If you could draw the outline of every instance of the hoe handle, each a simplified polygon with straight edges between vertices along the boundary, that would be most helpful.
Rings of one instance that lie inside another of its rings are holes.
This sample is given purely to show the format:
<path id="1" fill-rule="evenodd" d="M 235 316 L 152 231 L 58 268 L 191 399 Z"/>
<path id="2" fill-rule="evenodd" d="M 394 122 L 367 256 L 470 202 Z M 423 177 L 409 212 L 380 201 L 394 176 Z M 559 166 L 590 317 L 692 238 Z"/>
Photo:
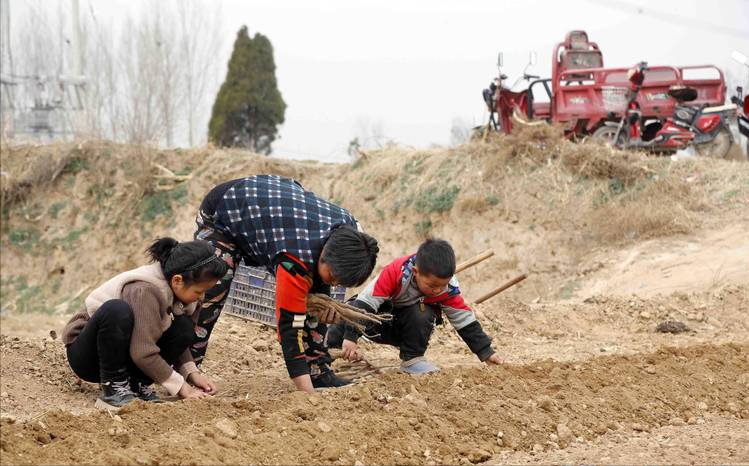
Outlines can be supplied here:
<path id="1" fill-rule="evenodd" d="M 457 265 L 455 273 L 458 273 L 483 261 L 494 255 L 493 249 L 489 249 L 480 254 L 477 255 Z"/>
<path id="2" fill-rule="evenodd" d="M 493 297 L 498 294 L 522 281 L 527 278 L 527 274 L 521 274 L 506 283 L 482 296 L 475 301 L 476 304 L 479 304 Z"/>

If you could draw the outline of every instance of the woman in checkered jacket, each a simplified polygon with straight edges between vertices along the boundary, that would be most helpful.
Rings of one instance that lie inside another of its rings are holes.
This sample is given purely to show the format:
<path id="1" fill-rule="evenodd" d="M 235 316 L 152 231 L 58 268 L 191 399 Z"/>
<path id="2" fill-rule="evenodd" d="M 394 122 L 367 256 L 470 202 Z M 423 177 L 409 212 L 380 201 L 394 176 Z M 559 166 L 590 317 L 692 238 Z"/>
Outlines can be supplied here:
<path id="1" fill-rule="evenodd" d="M 361 231 L 355 218 L 346 210 L 319 197 L 291 179 L 274 175 L 258 175 L 230 181 L 214 187 L 203 200 L 197 219 L 195 238 L 209 241 L 222 251 L 222 256 L 229 266 L 229 272 L 216 286 L 207 292 L 196 329 L 198 341 L 192 348 L 193 357 L 198 363 L 203 359 L 211 332 L 220 314 L 238 264 L 243 258 L 247 266 L 263 266 L 276 276 L 276 305 L 277 335 L 281 344 L 288 372 L 297 389 L 311 393 L 315 388 L 336 387 L 351 383 L 336 376 L 330 368 L 331 358 L 323 342 L 327 326 L 306 314 L 306 300 L 308 293 L 330 293 L 330 286 L 354 287 L 364 283 L 373 270 L 379 250 L 376 240 Z"/>

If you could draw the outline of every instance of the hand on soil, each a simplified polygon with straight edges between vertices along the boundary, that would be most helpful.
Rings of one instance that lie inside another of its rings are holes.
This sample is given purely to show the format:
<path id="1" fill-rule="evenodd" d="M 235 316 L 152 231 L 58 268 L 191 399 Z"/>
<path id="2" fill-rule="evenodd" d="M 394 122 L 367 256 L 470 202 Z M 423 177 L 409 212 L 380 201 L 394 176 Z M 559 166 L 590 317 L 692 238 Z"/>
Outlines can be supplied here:
<path id="1" fill-rule="evenodd" d="M 362 359 L 361 355 L 358 350 L 358 346 L 355 342 L 348 340 L 344 339 L 342 345 L 342 350 L 341 357 L 347 360 L 352 361 L 358 361 Z"/>
<path id="2" fill-rule="evenodd" d="M 210 395 L 214 395 L 218 392 L 218 388 L 215 382 L 214 382 L 209 378 L 198 372 L 193 372 L 188 377 L 189 381 L 196 387 L 202 390 L 206 393 Z"/>
<path id="3" fill-rule="evenodd" d="M 196 399 L 208 397 L 208 393 L 205 392 L 192 386 L 188 382 L 184 382 L 178 393 L 181 398 L 188 399 Z"/>
<path id="4" fill-rule="evenodd" d="M 487 365 L 499 365 L 504 363 L 504 362 L 497 353 L 494 353 L 488 358 L 484 361 Z"/>

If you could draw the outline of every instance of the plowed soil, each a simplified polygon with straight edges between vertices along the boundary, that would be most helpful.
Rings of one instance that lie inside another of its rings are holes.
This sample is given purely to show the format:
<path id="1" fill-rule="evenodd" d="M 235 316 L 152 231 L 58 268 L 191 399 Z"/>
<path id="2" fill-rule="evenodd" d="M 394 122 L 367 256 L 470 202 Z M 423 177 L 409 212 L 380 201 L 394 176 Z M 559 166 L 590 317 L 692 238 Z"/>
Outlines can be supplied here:
<path id="1" fill-rule="evenodd" d="M 77 384 L 66 365 L 62 345 L 52 340 L 45 325 L 57 325 L 53 321 L 37 323 L 37 336 L 2 336 L 2 464 L 330 464 L 521 463 L 597 460 L 607 463 L 709 461 L 745 463 L 749 454 L 744 442 L 749 424 L 749 347 L 745 315 L 749 309 L 746 287 L 729 287 L 716 293 L 681 296 L 678 301 L 692 331 L 677 335 L 655 333 L 654 327 L 669 311 L 659 311 L 666 299 L 629 301 L 616 298 L 578 304 L 529 306 L 506 300 L 480 308 L 488 331 L 495 334 L 496 347 L 510 363 L 496 368 L 483 367 L 469 355 L 453 330 L 438 328 L 427 356 L 443 366 L 441 373 L 417 378 L 395 372 L 397 353 L 394 349 L 364 343 L 368 363 L 335 362 L 338 372 L 359 377 L 357 385 L 307 396 L 292 391 L 271 329 L 230 316 L 222 316 L 205 369 L 220 381 L 222 393 L 210 401 L 178 401 L 156 404 L 138 403 L 115 417 L 92 409 L 98 388 L 90 383 Z M 20 323 L 4 317 L 3 328 L 14 328 Z M 726 308 L 704 304 L 725 302 Z"/>

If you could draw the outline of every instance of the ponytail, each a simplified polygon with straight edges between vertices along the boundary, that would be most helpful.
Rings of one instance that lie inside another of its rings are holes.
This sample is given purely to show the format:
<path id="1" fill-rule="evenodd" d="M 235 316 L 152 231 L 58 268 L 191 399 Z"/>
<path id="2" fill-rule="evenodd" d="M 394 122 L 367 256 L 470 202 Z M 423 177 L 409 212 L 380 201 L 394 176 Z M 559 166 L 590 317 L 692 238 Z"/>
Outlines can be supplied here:
<path id="1" fill-rule="evenodd" d="M 179 243 L 176 239 L 170 237 L 158 238 L 146 251 L 153 262 L 159 262 L 163 267 L 170 256 Z"/>

